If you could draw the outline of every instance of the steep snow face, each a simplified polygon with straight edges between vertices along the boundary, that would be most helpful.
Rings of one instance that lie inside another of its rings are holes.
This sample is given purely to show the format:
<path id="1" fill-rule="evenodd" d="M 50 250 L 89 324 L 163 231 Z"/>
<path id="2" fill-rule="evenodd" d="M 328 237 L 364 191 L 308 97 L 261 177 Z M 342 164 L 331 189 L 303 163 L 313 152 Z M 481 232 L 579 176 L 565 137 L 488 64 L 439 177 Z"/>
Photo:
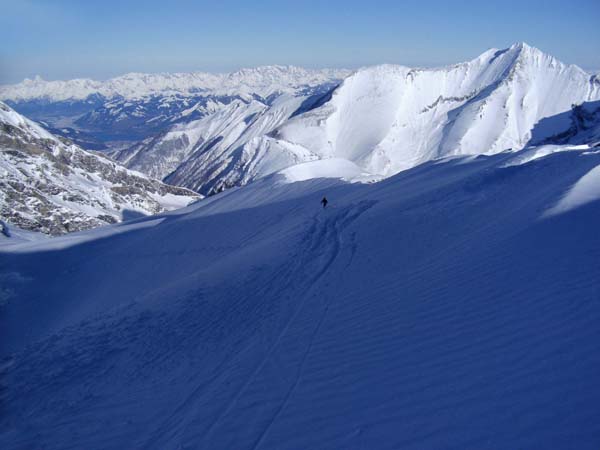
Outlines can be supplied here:
<path id="1" fill-rule="evenodd" d="M 34 80 L 27 79 L 17 85 L 0 86 L 0 100 L 24 101 L 35 99 L 45 99 L 50 101 L 83 100 L 95 94 L 108 98 L 120 97 L 131 100 L 159 94 L 167 95 L 180 94 L 188 95 L 202 92 L 217 95 L 258 95 L 265 98 L 276 93 L 295 91 L 307 86 L 313 86 L 329 82 L 334 79 L 339 79 L 349 74 L 348 70 L 336 70 L 332 69 L 312 70 L 291 66 L 266 66 L 250 69 L 243 69 L 232 73 L 216 74 L 198 72 L 194 73 L 169 73 L 155 74 L 131 73 L 104 81 L 96 81 L 88 79 L 78 79 L 66 81 L 46 81 L 37 76 Z"/>
<path id="2" fill-rule="evenodd" d="M 153 214 L 187 205 L 198 198 L 197 194 L 185 189 L 169 186 L 140 173 L 131 171 L 102 156 L 86 152 L 74 145 L 62 142 L 36 124 L 20 115 L 1 102 L 0 104 L 0 218 L 21 228 L 51 234 L 59 234 L 117 222 L 134 216 Z"/>
<path id="3" fill-rule="evenodd" d="M 539 144 L 568 130 L 573 131 L 573 118 L 569 115 L 573 105 L 585 103 L 587 110 L 600 98 L 600 83 L 578 67 L 566 65 L 546 54 L 525 44 L 517 44 L 505 50 L 491 49 L 472 61 L 440 69 L 417 69 L 388 65 L 365 68 L 348 77 L 332 92 L 305 98 L 297 109 L 298 100 L 290 102 L 285 97 L 279 103 L 262 107 L 260 115 L 254 116 L 256 107 L 248 103 L 248 114 L 233 113 L 228 109 L 191 124 L 189 128 L 177 127 L 156 140 L 147 142 L 135 151 L 143 163 L 130 163 L 128 153 L 117 157 L 127 165 L 157 176 L 163 176 L 172 169 L 167 181 L 205 193 L 212 193 L 233 185 L 243 184 L 296 163 L 329 158 L 346 159 L 368 173 L 378 176 L 388 176 L 432 159 L 469 154 L 493 154 L 509 149 L 517 150 L 531 144 Z M 591 140 L 589 132 L 574 139 L 555 143 L 586 144 Z M 264 118 L 266 125 L 248 126 L 248 116 Z M 206 139 L 206 129 L 222 129 L 217 138 Z M 585 123 L 574 130 L 593 127 L 589 112 Z M 196 129 L 200 139 L 193 136 L 192 129 Z"/>
<path id="4" fill-rule="evenodd" d="M 208 117 L 185 124 L 178 125 L 163 135 L 133 147 L 114 154 L 115 158 L 123 162 L 129 167 L 152 175 L 158 178 L 164 178 L 172 172 L 195 151 L 203 152 L 207 148 L 212 149 L 219 145 L 230 144 L 237 139 L 251 123 L 252 119 L 268 109 L 266 105 L 258 101 L 252 100 L 246 103 L 240 100 L 236 100 Z M 220 144 L 225 138 L 226 142 Z"/>
<path id="5" fill-rule="evenodd" d="M 173 184 L 185 186 L 203 193 L 214 193 L 233 186 L 243 184 L 286 167 L 305 161 L 318 159 L 304 148 L 290 144 L 279 145 L 276 140 L 269 137 L 269 133 L 293 114 L 301 105 L 306 98 L 287 95 L 278 98 L 271 107 L 255 106 L 252 102 L 246 107 L 241 108 L 244 116 L 243 120 L 228 121 L 230 131 L 224 130 L 205 145 L 201 146 L 170 175 L 164 179 Z M 210 128 L 222 129 L 221 122 L 217 117 L 216 123 L 210 117 L 207 122 Z"/>
<path id="6" fill-rule="evenodd" d="M 428 160 L 451 155 L 493 153 L 509 149 L 521 149 L 529 142 L 534 128 L 540 120 L 570 110 L 572 105 L 600 98 L 600 86 L 590 81 L 590 75 L 575 66 L 567 66 L 552 57 L 524 44 L 517 44 L 506 50 L 491 50 L 472 61 L 447 68 L 432 70 L 411 69 L 395 66 L 381 66 L 362 70 L 347 78 L 324 106 L 286 123 L 277 131 L 280 138 L 303 146 L 326 157 L 333 156 L 350 159 L 369 172 L 384 175 L 390 175 Z M 570 122 L 554 122 L 548 136 L 568 129 Z"/>
<path id="7" fill-rule="evenodd" d="M 288 143 L 279 143 L 276 139 L 269 137 L 269 133 L 286 120 L 303 105 L 308 97 L 282 94 L 270 106 L 257 100 L 244 101 L 237 100 L 206 117 L 189 123 L 176 126 L 168 132 L 128 149 L 114 153 L 114 157 L 128 167 L 164 179 L 170 183 L 188 187 L 206 194 L 218 192 L 228 187 L 241 184 L 297 163 L 319 158 L 302 147 Z"/>
<path id="8" fill-rule="evenodd" d="M 532 160 L 529 150 L 488 156 L 459 157 L 423 164 L 376 184 L 347 184 L 329 178 L 287 183 L 292 179 L 331 174 L 327 166 L 337 160 L 312 162 L 219 194 L 178 212 L 62 237 L 0 248 L 0 354 L 2 382 L 0 448 L 94 449 L 301 449 L 560 448 L 597 449 L 600 432 L 600 301 L 600 238 L 600 202 L 597 198 L 600 154 L 581 150 L 557 152 Z M 550 217 L 544 213 L 566 197 L 570 208 Z M 352 165 L 334 168 L 352 176 L 359 172 Z M 325 194 L 331 203 L 324 210 L 318 202 Z"/>
<path id="9" fill-rule="evenodd" d="M 5 133 L 8 129 L 12 128 L 21 130 L 21 134 L 23 138 L 29 141 L 46 140 L 57 144 L 60 142 L 54 136 L 39 125 L 27 119 L 13 110 L 4 103 L 0 102 L 0 122 L 3 126 L 2 131 Z"/>

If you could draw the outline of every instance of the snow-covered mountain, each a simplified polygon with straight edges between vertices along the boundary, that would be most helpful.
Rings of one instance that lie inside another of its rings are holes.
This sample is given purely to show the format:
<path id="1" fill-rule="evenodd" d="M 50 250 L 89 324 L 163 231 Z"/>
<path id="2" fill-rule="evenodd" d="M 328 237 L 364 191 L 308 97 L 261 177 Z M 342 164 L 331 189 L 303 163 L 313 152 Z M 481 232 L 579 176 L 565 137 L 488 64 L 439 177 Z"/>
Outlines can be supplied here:
<path id="1" fill-rule="evenodd" d="M 170 186 L 123 167 L 102 155 L 89 153 L 70 143 L 61 141 L 38 125 L 22 116 L 4 104 L 0 102 L 0 218 L 23 229 L 39 231 L 50 234 L 60 234 L 113 223 L 139 215 L 154 214 L 186 205 L 198 198 L 196 194 L 186 189 Z"/>
<path id="2" fill-rule="evenodd" d="M 386 176 L 435 158 L 468 154 L 491 154 L 510 149 L 520 149 L 528 144 L 535 130 L 539 139 L 544 135 L 535 127 L 541 120 L 569 111 L 573 105 L 600 99 L 600 82 L 574 65 L 566 65 L 537 49 L 521 43 L 504 50 L 490 50 L 470 62 L 435 70 L 418 70 L 395 66 L 380 66 L 361 71 L 345 80 L 326 105 L 285 124 L 277 132 L 277 137 L 321 153 L 325 157 L 346 157 L 370 172 Z M 565 119 L 546 131 L 548 137 L 570 128 L 571 122 Z"/>
<path id="3" fill-rule="evenodd" d="M 161 135 L 115 155 L 127 165 L 203 193 L 214 193 L 228 186 L 242 184 L 299 162 L 330 158 L 345 158 L 372 175 L 389 176 L 429 160 L 454 155 L 497 153 L 509 149 L 518 150 L 530 144 L 533 136 L 539 142 L 561 134 L 573 127 L 570 111 L 573 106 L 600 100 L 600 80 L 573 65 L 566 65 L 535 48 L 522 43 L 503 50 L 492 49 L 471 61 L 438 69 L 414 69 L 402 66 L 385 65 L 365 68 L 348 77 L 333 91 L 300 98 L 283 97 L 271 106 L 252 101 L 234 103 L 220 112 L 183 125 L 178 125 Z"/>
<path id="4" fill-rule="evenodd" d="M 84 79 L 64 81 L 45 81 L 38 77 L 15 85 L 0 87 L 0 98 L 18 111 L 35 120 L 42 122 L 55 133 L 69 138 L 80 144 L 95 149 L 120 146 L 122 141 L 139 141 L 154 135 L 176 123 L 187 122 L 204 116 L 235 100 L 249 101 L 255 99 L 268 104 L 281 94 L 294 94 L 299 95 L 323 91 L 336 84 L 350 72 L 346 70 L 311 70 L 290 66 L 266 66 L 223 74 L 198 73 L 148 74 L 133 73 L 103 81 Z"/>
<path id="5" fill-rule="evenodd" d="M 347 160 L 316 161 L 297 166 L 238 189 L 230 189 L 178 212 L 33 243 L 28 236 L 0 237 L 0 446 L 3 450 L 44 449 L 380 449 L 597 449 L 600 435 L 600 238 L 600 154 L 597 149 L 545 147 L 485 156 L 452 158 L 426 163 L 375 184 L 348 184 L 322 176 L 361 176 Z M 325 210 L 318 203 L 325 194 L 331 202 Z"/>
<path id="6" fill-rule="evenodd" d="M 347 70 L 329 69 L 314 70 L 291 66 L 264 66 L 255 68 L 243 69 L 230 73 L 217 74 L 200 72 L 188 73 L 163 73 L 155 74 L 131 73 L 104 81 L 97 81 L 89 79 L 77 79 L 65 81 L 47 81 L 38 76 L 33 80 L 27 79 L 20 83 L 0 87 L 0 99 L 15 101 L 43 99 L 56 102 L 62 101 L 83 100 L 95 95 L 109 99 L 118 98 L 133 100 L 155 95 L 188 94 L 195 94 L 208 91 L 214 95 L 239 95 L 268 97 L 282 92 L 292 92 L 310 86 L 320 85 L 343 77 L 349 73 Z"/>
<path id="7" fill-rule="evenodd" d="M 281 95 L 270 106 L 257 100 L 244 101 L 237 100 L 213 114 L 192 122 L 176 126 L 168 132 L 132 147 L 113 154 L 115 158 L 127 166 L 173 184 L 184 186 L 207 194 L 217 192 L 229 187 L 245 183 L 259 176 L 299 163 L 319 158 L 300 146 L 280 142 L 272 150 L 265 137 L 301 108 L 309 97 L 288 95 Z"/>

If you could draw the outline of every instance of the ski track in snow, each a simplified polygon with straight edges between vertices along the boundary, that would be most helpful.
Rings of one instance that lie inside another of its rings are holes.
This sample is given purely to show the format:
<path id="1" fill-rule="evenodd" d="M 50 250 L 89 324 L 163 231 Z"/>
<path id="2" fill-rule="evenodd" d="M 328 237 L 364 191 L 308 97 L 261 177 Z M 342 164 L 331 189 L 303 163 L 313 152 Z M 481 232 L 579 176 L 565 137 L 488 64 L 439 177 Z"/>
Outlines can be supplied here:
<path id="1" fill-rule="evenodd" d="M 365 211 L 374 205 L 374 203 L 364 202 L 363 204 L 346 211 L 340 219 L 334 217 L 332 225 L 325 225 L 325 232 L 318 235 L 319 236 L 315 241 L 316 246 L 326 245 L 328 240 L 333 241 L 333 247 L 330 252 L 331 254 L 322 268 L 310 282 L 307 286 L 312 286 L 318 282 L 326 273 L 338 256 L 342 245 L 342 235 L 343 227 L 341 230 L 339 223 L 344 227 L 361 215 Z M 301 359 L 298 370 L 293 382 L 280 405 L 277 409 L 273 417 L 268 423 L 265 429 L 261 433 L 255 445 L 251 446 L 254 449 L 258 448 L 270 429 L 284 409 L 290 397 L 299 383 L 301 378 L 305 362 L 311 352 L 314 342 L 329 309 L 331 298 L 327 298 L 324 303 L 324 307 L 312 334 L 306 351 Z M 311 295 L 316 298 L 317 294 L 311 294 L 310 288 L 304 297 Z M 305 300 L 300 307 L 305 307 Z M 315 244 L 310 247 L 315 249 Z"/>
<path id="2" fill-rule="evenodd" d="M 360 205 L 347 207 L 340 213 L 334 209 L 322 211 L 312 222 L 301 247 L 309 250 L 294 258 L 297 264 L 277 275 L 282 281 L 273 280 L 272 285 L 277 286 L 285 285 L 285 278 L 297 277 L 300 271 L 308 272 L 304 267 L 312 261 L 315 256 L 317 261 L 322 268 L 317 270 L 315 275 L 310 276 L 310 272 L 305 276 L 298 277 L 303 281 L 304 287 L 296 286 L 292 288 L 295 292 L 305 291 L 290 318 L 284 323 L 275 340 L 263 358 L 249 375 L 246 381 L 206 431 L 203 440 L 204 446 L 210 448 L 210 439 L 225 417 L 229 415 L 239 400 L 266 365 L 292 325 L 302 311 L 308 307 L 307 303 L 316 301 L 316 294 L 311 292 L 311 287 L 319 281 L 338 257 L 342 241 L 341 235 L 342 229 L 354 220 L 374 204 L 364 201 Z M 257 448 L 264 437 L 283 409 L 300 380 L 303 366 L 329 307 L 327 300 L 321 305 L 312 305 L 318 311 L 322 311 L 299 364 L 296 374 L 281 402 L 267 423 L 257 440 L 253 448 Z M 166 422 L 147 443 L 157 448 L 156 441 L 160 436 L 172 434 L 178 427 L 177 421 L 178 413 L 190 407 L 211 385 L 200 385 L 171 416 L 177 420 Z M 326 216 L 325 220 L 321 219 L 322 214 Z M 335 214 L 332 218 L 328 216 Z"/>

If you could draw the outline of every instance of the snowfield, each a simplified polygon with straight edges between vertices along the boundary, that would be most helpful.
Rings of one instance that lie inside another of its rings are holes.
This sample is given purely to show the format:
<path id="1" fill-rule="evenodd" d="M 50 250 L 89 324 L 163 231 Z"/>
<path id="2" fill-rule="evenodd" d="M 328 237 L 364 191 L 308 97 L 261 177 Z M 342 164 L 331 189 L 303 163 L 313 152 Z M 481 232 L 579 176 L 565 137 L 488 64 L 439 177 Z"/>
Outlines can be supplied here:
<path id="1" fill-rule="evenodd" d="M 0 367 L 1 381 L 0 448 L 7 449 L 127 448 L 284 449 L 562 448 L 597 449 L 600 444 L 600 239 L 600 202 L 597 195 L 600 154 L 593 147 L 539 152 L 532 150 L 446 159 L 425 163 L 376 183 L 352 183 L 338 178 L 367 181 L 358 165 L 333 161 L 309 163 L 218 194 L 179 211 L 62 237 L 4 245 L 10 239 L 0 235 Z M 352 154 L 360 155 L 365 141 L 357 141 Z M 318 203 L 325 194 L 331 203 L 325 210 Z"/>

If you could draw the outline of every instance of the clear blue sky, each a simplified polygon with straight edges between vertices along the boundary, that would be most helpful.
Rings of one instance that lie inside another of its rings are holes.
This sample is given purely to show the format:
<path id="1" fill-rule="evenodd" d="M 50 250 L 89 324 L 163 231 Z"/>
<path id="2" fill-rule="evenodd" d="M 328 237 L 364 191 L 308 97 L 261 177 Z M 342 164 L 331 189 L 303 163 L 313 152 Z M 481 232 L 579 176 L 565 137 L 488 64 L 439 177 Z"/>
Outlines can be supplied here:
<path id="1" fill-rule="evenodd" d="M 236 68 L 270 64 L 291 64 L 312 67 L 353 67 L 384 62 L 426 66 L 447 64 L 470 59 L 490 47 L 505 47 L 517 41 L 525 41 L 569 63 L 575 63 L 587 69 L 600 69 L 600 0 L 491 0 L 463 1 L 419 0 L 415 1 L 385 0 L 274 1 L 248 0 L 178 1 L 132 0 L 0 0 L 0 83 L 11 83 L 38 74 L 47 79 L 86 77 L 103 79 L 131 71 L 153 72 L 166 71 L 228 71 Z"/>

